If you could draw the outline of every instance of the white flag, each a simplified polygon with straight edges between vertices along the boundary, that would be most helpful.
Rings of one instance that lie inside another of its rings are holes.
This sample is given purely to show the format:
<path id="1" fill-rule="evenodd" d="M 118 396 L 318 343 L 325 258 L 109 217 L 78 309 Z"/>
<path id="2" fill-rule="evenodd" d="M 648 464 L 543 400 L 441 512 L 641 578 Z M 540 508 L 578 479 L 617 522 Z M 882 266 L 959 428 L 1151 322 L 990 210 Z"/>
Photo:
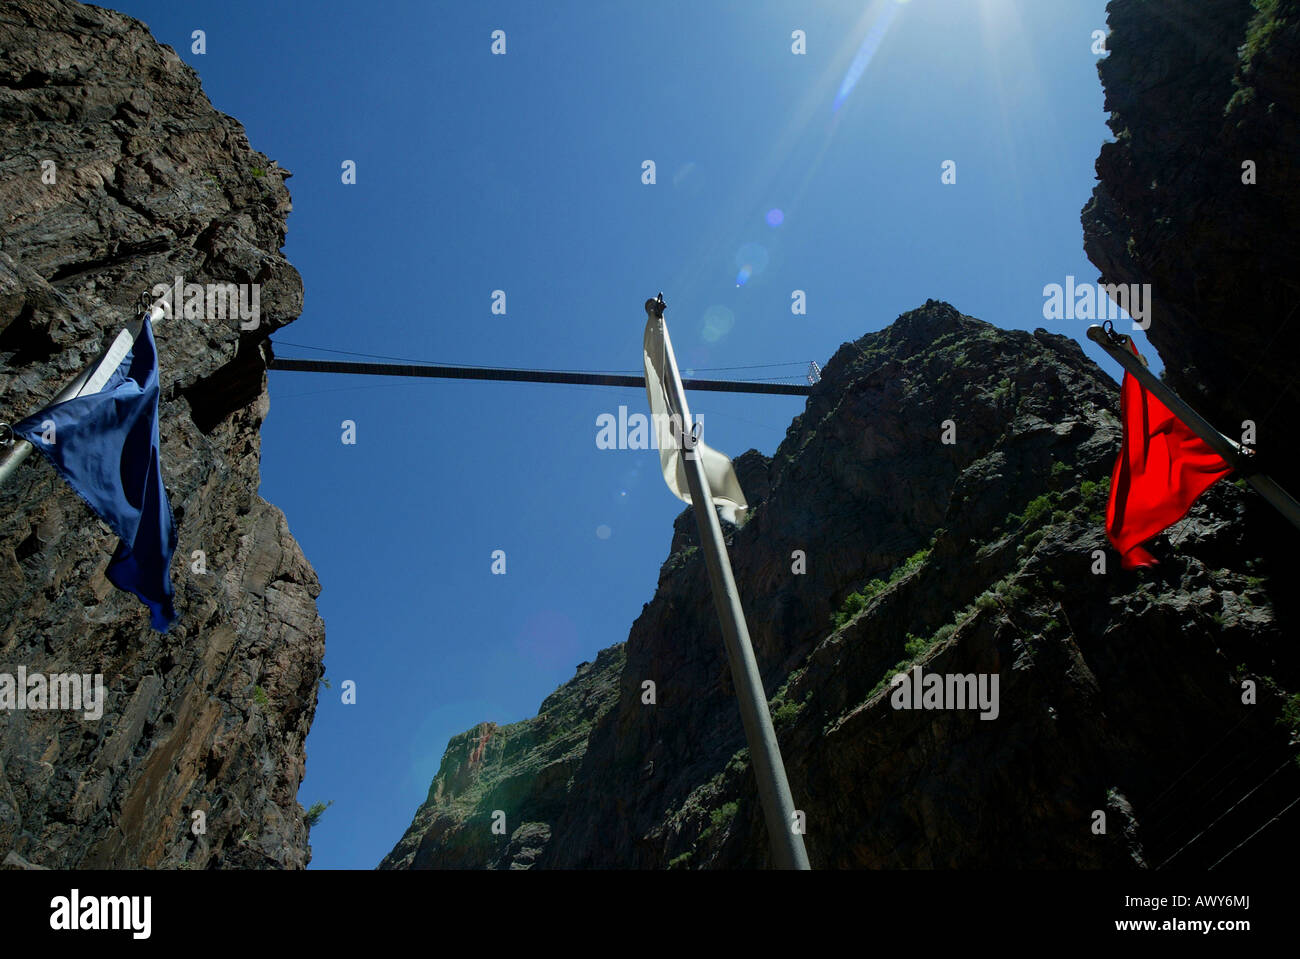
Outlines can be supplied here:
<path id="1" fill-rule="evenodd" d="M 667 329 L 662 318 L 649 315 L 644 334 L 644 361 L 648 400 L 654 425 L 664 479 L 672 493 L 690 505 L 691 499 L 682 456 L 673 432 L 671 414 L 675 413 L 666 385 L 671 377 L 679 380 L 677 366 Z M 694 448 L 694 454 L 702 461 L 713 504 L 721 509 L 721 517 L 738 526 L 748 507 L 730 458 L 699 441 Z M 690 432 L 691 417 L 681 389 L 683 408 L 680 412 L 681 429 L 686 433 Z"/>

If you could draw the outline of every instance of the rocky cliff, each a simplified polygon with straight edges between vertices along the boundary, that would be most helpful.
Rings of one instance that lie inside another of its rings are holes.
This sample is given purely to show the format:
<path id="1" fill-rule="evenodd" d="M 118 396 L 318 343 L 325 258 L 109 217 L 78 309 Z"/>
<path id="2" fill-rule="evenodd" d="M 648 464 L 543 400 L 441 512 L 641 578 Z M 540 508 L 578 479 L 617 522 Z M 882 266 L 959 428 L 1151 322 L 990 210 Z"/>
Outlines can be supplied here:
<path id="1" fill-rule="evenodd" d="M 180 534 L 172 572 L 181 619 L 166 636 L 150 631 L 146 609 L 103 577 L 116 540 L 39 456 L 32 456 L 0 494 L 0 673 L 102 673 L 106 690 L 105 714 L 98 722 L 57 710 L 0 712 L 0 860 L 52 867 L 303 867 L 309 859 L 307 832 L 296 798 L 322 667 L 324 629 L 313 602 L 320 588 L 279 510 L 259 498 L 259 427 L 267 412 L 264 347 L 270 333 L 299 316 L 303 297 L 300 277 L 281 254 L 290 202 L 284 169 L 251 148 L 240 123 L 212 109 L 193 70 L 131 17 L 66 0 L 8 0 L 0 5 L 0 380 L 5 418 L 13 421 L 41 407 L 138 309 L 138 296 L 159 282 L 258 285 L 259 322 L 178 315 L 159 324 L 161 463 Z M 194 813 L 205 813 L 205 831 L 196 835 Z"/>
<path id="2" fill-rule="evenodd" d="M 1269 467 L 1288 489 L 1300 486 L 1300 453 L 1291 442 L 1300 407 L 1295 358 L 1300 351 L 1300 236 L 1294 228 L 1300 217 L 1300 3 L 1295 0 L 1113 0 L 1109 4 L 1109 54 L 1098 63 L 1115 140 L 1102 146 L 1096 165 L 1099 182 L 1083 214 L 1085 249 L 1106 282 L 1151 283 L 1154 301 L 1148 335 L 1165 364 L 1167 381 L 1226 433 L 1240 439 L 1242 421 L 1253 420 Z"/>
<path id="3" fill-rule="evenodd" d="M 1212 864 L 1294 797 L 1300 778 L 1280 715 L 1297 679 L 1293 617 L 1274 604 L 1273 576 L 1286 573 L 1268 506 L 1238 486 L 1221 482 L 1154 548 L 1163 564 L 1154 571 L 1123 572 L 1104 538 L 1102 514 L 1119 437 L 1117 388 L 1068 337 L 1001 330 L 933 300 L 880 331 L 843 346 L 825 367 L 823 382 L 770 461 L 751 451 L 737 462 L 754 512 L 729 538 L 733 563 L 813 867 L 1124 867 Z M 451 741 L 425 804 L 381 868 L 755 867 L 768 864 L 767 841 L 718 626 L 689 510 L 680 517 L 657 590 L 623 643 L 607 650 L 543 703 L 538 717 L 508 726 L 482 725 Z M 919 664 L 924 672 L 998 676 L 997 710 L 898 710 L 891 701 L 890 677 Z M 1268 851 L 1249 842 L 1234 854 L 1234 866 Z M 1277 769 L 1249 801 L 1229 810 L 1242 793 Z M 1257 704 L 1243 704 L 1243 679 L 1259 688 Z M 655 682 L 655 703 L 646 703 L 645 681 Z"/>

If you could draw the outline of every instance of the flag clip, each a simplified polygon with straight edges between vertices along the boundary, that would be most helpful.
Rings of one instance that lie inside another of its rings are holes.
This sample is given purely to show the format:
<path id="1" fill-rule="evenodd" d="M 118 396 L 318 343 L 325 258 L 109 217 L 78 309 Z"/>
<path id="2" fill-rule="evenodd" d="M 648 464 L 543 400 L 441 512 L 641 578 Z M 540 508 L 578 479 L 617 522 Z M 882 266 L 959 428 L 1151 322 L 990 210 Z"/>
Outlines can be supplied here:
<path id="1" fill-rule="evenodd" d="M 1125 334 L 1118 333 L 1114 330 L 1113 321 L 1107 320 L 1100 325 L 1103 333 L 1111 344 L 1122 348 L 1128 346 L 1131 342 L 1131 337 Z M 1138 358 L 1144 367 L 1149 367 L 1149 363 L 1146 357 L 1140 354 L 1135 347 L 1131 350 Z"/>
<path id="2" fill-rule="evenodd" d="M 1231 464 L 1239 477 L 1246 477 L 1266 472 L 1264 463 L 1259 452 L 1256 448 L 1242 444 L 1236 444 L 1237 457 Z"/>

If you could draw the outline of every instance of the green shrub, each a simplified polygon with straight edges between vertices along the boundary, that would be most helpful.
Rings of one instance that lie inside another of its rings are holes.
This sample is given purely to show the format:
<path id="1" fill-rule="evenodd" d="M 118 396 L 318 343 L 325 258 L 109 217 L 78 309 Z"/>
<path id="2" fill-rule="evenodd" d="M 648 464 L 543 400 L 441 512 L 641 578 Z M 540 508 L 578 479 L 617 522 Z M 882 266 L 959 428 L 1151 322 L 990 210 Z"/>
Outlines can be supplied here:
<path id="1" fill-rule="evenodd" d="M 854 592 L 847 597 L 841 608 L 851 616 L 856 614 L 866 607 L 867 603 L 867 598 L 861 592 Z"/>
<path id="2" fill-rule="evenodd" d="M 793 724 L 803 708 L 803 704 L 786 700 L 781 700 L 772 708 L 772 722 L 779 727 Z"/>
<path id="3" fill-rule="evenodd" d="M 885 590 L 889 584 L 878 578 L 874 578 L 864 588 L 862 595 L 865 600 L 869 600 Z"/>
<path id="4" fill-rule="evenodd" d="M 305 824 L 309 830 L 318 823 L 325 810 L 334 803 L 332 800 L 324 803 L 318 801 L 305 811 L 303 818 Z"/>
<path id="5" fill-rule="evenodd" d="M 871 599 L 886 589 L 889 584 L 879 578 L 875 578 L 868 582 L 861 592 L 856 591 L 848 595 L 843 602 L 839 611 L 831 615 L 831 622 L 834 629 L 839 629 L 865 608 Z"/>
<path id="6" fill-rule="evenodd" d="M 883 689 L 888 686 L 893 677 L 910 669 L 913 664 L 910 660 L 902 660 L 897 663 L 887 671 L 869 692 L 866 698 L 868 700 L 872 699 Z"/>
<path id="7" fill-rule="evenodd" d="M 1277 723 L 1300 735 L 1300 693 L 1291 696 L 1284 704 Z"/>
<path id="8" fill-rule="evenodd" d="M 1278 0 L 1254 0 L 1253 5 L 1256 12 L 1247 25 L 1246 40 L 1238 49 L 1238 55 L 1242 62 L 1244 71 L 1249 72 L 1253 65 L 1252 61 L 1270 42 L 1274 34 L 1286 26 L 1286 19 L 1278 17 Z"/>
<path id="9" fill-rule="evenodd" d="M 1000 595 L 1009 603 L 1017 602 L 1023 599 L 1028 595 L 1029 591 L 1026 587 L 1008 582 L 1004 585 L 1000 591 Z"/>
<path id="10" fill-rule="evenodd" d="M 729 772 L 738 774 L 743 772 L 749 766 L 749 751 L 746 746 L 736 752 L 728 762 L 726 769 Z"/>
<path id="11" fill-rule="evenodd" d="M 911 661 L 923 653 L 931 644 L 929 639 L 908 633 L 905 640 L 904 647 L 904 652 Z"/>
<path id="12" fill-rule="evenodd" d="M 922 565 L 926 561 L 931 551 L 927 548 L 923 548 L 918 550 L 910 556 L 904 562 L 895 576 L 891 576 L 891 581 L 913 571 Z"/>
<path id="13" fill-rule="evenodd" d="M 1051 494 L 1043 494 L 1028 503 L 1023 513 L 1023 523 L 1034 524 L 1051 513 L 1055 497 Z"/>
<path id="14" fill-rule="evenodd" d="M 732 801 L 710 812 L 710 820 L 714 828 L 721 828 L 735 818 L 738 808 L 738 802 Z"/>
<path id="15" fill-rule="evenodd" d="M 843 602 L 839 611 L 831 614 L 830 621 L 834 629 L 839 629 L 852 619 L 854 615 L 862 610 L 867 605 L 867 599 L 860 592 L 855 592 L 848 595 Z"/>

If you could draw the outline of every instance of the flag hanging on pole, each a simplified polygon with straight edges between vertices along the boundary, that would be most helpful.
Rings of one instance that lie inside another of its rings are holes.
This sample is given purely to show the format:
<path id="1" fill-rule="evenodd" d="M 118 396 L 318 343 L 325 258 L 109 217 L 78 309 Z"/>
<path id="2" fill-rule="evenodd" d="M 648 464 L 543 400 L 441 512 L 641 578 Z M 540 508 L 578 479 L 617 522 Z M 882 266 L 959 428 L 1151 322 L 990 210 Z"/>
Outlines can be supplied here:
<path id="1" fill-rule="evenodd" d="M 667 329 L 662 317 L 649 314 L 644 334 L 644 363 L 648 401 L 654 426 L 663 475 L 670 491 L 685 503 L 691 503 L 688 483 L 671 418 L 676 415 L 679 430 L 688 431 L 690 419 L 689 408 L 675 410 L 665 384 L 676 369 L 676 363 Z M 703 462 L 713 503 L 720 508 L 722 517 L 736 526 L 741 522 L 748 507 L 730 458 L 697 440 L 693 451 Z M 686 406 L 683 392 L 682 405 Z"/>
<path id="2" fill-rule="evenodd" d="M 789 784 L 718 515 L 713 508 L 695 508 L 694 513 L 703 557 L 718 617 L 775 865 L 779 868 L 806 870 L 810 868 L 801 830 L 793 827 L 803 816 L 795 807 Z M 645 304 L 648 319 L 644 339 L 646 384 L 666 481 L 671 491 L 685 501 L 710 501 L 737 519 L 747 507 L 730 460 L 700 442 L 698 433 L 691 434 L 685 393 L 663 318 L 665 306 L 662 293 Z M 677 432 L 686 451 L 678 451 L 669 416 L 678 416 Z"/>
<path id="3" fill-rule="evenodd" d="M 147 315 L 133 343 L 125 330 L 110 349 L 108 361 L 101 364 L 73 398 L 57 402 L 14 425 L 13 430 L 40 451 L 83 500 L 121 538 L 105 574 L 114 585 L 139 597 L 150 609 L 152 627 L 164 633 L 176 618 L 169 569 L 178 538 L 162 477 L 159 453 L 158 405 L 159 385 L 157 354 L 150 321 Z"/>
<path id="4" fill-rule="evenodd" d="M 1202 492 L 1233 469 L 1229 463 L 1126 370 L 1121 389 L 1122 448 L 1113 469 L 1106 518 L 1107 536 L 1120 555 L 1124 569 L 1155 565 L 1158 561 L 1141 545 L 1183 518 Z M 1135 344 L 1130 339 L 1129 348 L 1140 358 Z"/>

